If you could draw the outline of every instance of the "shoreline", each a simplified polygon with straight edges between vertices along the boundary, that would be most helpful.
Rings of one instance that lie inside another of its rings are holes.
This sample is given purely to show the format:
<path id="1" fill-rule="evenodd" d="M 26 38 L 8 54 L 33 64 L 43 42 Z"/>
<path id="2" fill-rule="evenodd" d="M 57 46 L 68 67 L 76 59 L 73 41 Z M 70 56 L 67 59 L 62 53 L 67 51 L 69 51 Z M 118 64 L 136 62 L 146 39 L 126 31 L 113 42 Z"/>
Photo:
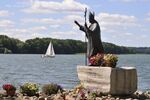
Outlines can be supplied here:
<path id="1" fill-rule="evenodd" d="M 16 96 L 8 96 L 6 95 L 6 91 L 2 90 L 0 90 L 0 100 L 141 100 L 150 99 L 150 91 L 146 91 L 144 92 L 140 91 L 136 91 L 136 92 L 130 95 L 122 95 L 118 96 L 109 94 L 105 94 L 96 92 L 91 92 L 83 88 L 82 87 L 82 90 L 80 86 L 77 86 L 73 89 L 64 89 L 63 92 L 59 92 L 58 90 L 57 94 L 46 95 L 41 91 L 37 93 L 37 95 L 32 96 L 28 96 L 21 93 L 17 90 L 16 94 L 14 95 Z"/>

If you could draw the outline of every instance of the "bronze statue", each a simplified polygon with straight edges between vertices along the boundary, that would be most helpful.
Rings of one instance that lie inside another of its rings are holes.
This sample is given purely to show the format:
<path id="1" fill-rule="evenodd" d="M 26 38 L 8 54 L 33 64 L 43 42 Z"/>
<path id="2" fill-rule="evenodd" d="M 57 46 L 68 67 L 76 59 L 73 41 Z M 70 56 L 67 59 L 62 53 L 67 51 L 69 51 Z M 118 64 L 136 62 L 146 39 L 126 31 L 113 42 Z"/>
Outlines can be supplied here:
<path id="1" fill-rule="evenodd" d="M 94 17 L 95 17 L 94 13 L 91 13 L 90 11 L 89 16 L 89 22 L 91 23 L 89 27 L 87 26 L 86 21 L 84 26 L 83 26 L 79 24 L 76 20 L 74 21 L 76 25 L 78 25 L 80 30 L 84 32 L 85 32 L 86 36 L 88 40 L 87 47 L 87 57 L 89 58 L 97 54 L 98 53 L 103 54 L 104 52 L 103 45 L 102 47 L 101 37 L 100 33 L 101 33 L 100 27 L 98 23 L 95 19 Z"/>

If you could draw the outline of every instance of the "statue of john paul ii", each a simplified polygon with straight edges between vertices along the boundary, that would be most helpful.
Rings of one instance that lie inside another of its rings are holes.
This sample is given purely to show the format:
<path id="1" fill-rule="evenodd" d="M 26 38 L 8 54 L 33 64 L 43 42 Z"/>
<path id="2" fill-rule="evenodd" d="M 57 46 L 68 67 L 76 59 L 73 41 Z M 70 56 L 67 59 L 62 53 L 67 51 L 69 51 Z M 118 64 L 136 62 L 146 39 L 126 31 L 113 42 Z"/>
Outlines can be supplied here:
<path id="1" fill-rule="evenodd" d="M 86 36 L 87 40 L 88 38 L 87 47 L 87 57 L 89 58 L 97 54 L 97 53 L 102 54 L 104 53 L 104 51 L 101 40 L 101 32 L 100 27 L 98 23 L 95 19 L 95 14 L 90 12 L 89 13 L 89 20 L 90 24 L 88 27 L 86 21 L 84 26 L 83 26 L 76 21 L 76 20 L 74 21 L 76 25 L 78 25 L 80 30 L 84 32 L 85 32 Z"/>

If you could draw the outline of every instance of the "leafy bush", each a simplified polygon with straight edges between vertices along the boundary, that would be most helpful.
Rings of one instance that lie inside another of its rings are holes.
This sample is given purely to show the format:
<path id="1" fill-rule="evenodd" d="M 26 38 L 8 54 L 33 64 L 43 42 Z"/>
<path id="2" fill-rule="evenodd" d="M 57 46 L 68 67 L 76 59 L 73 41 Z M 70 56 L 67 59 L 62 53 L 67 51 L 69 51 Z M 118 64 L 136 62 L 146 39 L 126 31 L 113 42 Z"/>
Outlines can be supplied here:
<path id="1" fill-rule="evenodd" d="M 36 95 L 39 90 L 39 86 L 35 83 L 25 83 L 24 85 L 20 86 L 20 92 L 29 96 L 33 96 Z"/>
<path id="2" fill-rule="evenodd" d="M 59 90 L 61 93 L 63 90 L 63 89 L 60 85 L 52 83 L 48 84 L 45 84 L 42 88 L 43 93 L 47 94 L 45 95 L 57 94 Z"/>

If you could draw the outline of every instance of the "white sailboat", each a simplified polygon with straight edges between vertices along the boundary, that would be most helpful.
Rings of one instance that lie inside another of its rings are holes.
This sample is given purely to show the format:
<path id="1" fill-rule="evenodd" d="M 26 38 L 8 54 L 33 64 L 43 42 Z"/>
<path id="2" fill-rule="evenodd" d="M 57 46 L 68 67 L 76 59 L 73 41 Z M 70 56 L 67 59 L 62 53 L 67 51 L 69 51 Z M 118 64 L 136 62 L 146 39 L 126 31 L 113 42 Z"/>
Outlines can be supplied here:
<path id="1" fill-rule="evenodd" d="M 42 57 L 55 57 L 55 52 L 54 51 L 53 44 L 50 42 L 46 52 L 44 56 L 43 54 Z"/>

